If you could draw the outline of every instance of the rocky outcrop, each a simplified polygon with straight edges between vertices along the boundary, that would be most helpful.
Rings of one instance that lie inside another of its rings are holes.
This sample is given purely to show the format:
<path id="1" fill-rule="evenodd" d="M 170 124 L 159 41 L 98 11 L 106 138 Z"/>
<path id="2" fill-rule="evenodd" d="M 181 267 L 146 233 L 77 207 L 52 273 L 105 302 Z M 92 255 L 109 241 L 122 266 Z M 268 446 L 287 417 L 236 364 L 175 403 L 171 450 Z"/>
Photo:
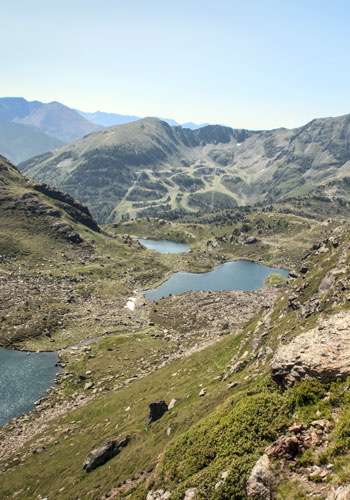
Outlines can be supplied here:
<path id="1" fill-rule="evenodd" d="M 164 400 L 159 400 L 154 402 L 149 405 L 149 414 L 147 420 L 146 425 L 148 425 L 160 419 L 168 410 L 168 406 Z"/>
<path id="2" fill-rule="evenodd" d="M 306 332 L 293 339 L 289 344 L 280 346 L 272 360 L 271 365 L 271 374 L 273 379 L 279 384 L 283 386 L 289 386 L 307 377 L 314 377 L 326 381 L 332 381 L 339 378 L 344 379 L 350 375 L 350 311 L 342 311 L 325 319 L 320 320 L 317 327 Z"/>
<path id="3" fill-rule="evenodd" d="M 97 232 L 100 232 L 100 229 L 98 225 L 91 215 L 89 210 L 87 206 L 74 199 L 73 197 L 54 188 L 46 184 L 42 183 L 36 183 L 32 186 L 35 190 L 44 194 L 50 198 L 64 203 L 64 208 L 74 220 L 76 222 L 78 222 Z"/>
<path id="4" fill-rule="evenodd" d="M 300 452 L 301 448 L 301 440 L 296 436 L 281 436 L 266 450 L 267 456 L 273 456 L 279 458 L 285 458 L 289 460 L 293 458 Z"/>
<path id="5" fill-rule="evenodd" d="M 83 240 L 79 233 L 73 229 L 73 227 L 69 224 L 65 222 L 61 221 L 57 222 L 55 222 L 52 226 L 56 233 L 68 241 L 72 242 L 73 243 L 79 244 L 83 242 Z"/>
<path id="6" fill-rule="evenodd" d="M 349 500 L 350 496 L 350 485 L 346 485 L 344 486 L 340 486 L 336 488 L 333 487 L 329 494 L 327 496 L 326 500 Z"/>
<path id="7" fill-rule="evenodd" d="M 149 491 L 147 495 L 146 500 L 166 500 L 170 498 L 171 494 L 169 491 L 166 491 L 162 489 L 157 489 L 159 490 Z"/>
<path id="8" fill-rule="evenodd" d="M 106 444 L 92 451 L 87 457 L 84 462 L 83 467 L 87 473 L 104 464 L 118 454 L 124 446 L 125 447 L 128 443 L 128 438 L 125 438 L 119 442 L 108 440 Z"/>
<path id="9" fill-rule="evenodd" d="M 265 454 L 258 460 L 253 469 L 247 482 L 246 492 L 249 499 L 260 500 L 272 500 L 272 494 L 271 490 L 273 479 L 273 475 L 270 469 L 270 462 L 268 456 Z"/>

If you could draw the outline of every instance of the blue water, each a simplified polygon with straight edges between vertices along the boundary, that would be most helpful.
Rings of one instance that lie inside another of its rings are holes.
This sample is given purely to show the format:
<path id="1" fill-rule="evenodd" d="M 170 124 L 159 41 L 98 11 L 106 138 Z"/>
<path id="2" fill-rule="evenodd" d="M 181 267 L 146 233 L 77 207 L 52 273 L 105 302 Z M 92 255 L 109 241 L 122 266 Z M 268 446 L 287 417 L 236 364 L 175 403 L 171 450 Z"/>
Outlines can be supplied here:
<path id="1" fill-rule="evenodd" d="M 154 240 L 138 238 L 137 240 L 143 245 L 148 248 L 153 249 L 160 253 L 173 253 L 190 252 L 190 246 L 185 243 L 177 243 L 167 240 Z"/>
<path id="2" fill-rule="evenodd" d="M 9 422 L 11 419 L 29 411 L 34 408 L 34 402 L 45 395 L 45 390 L 54 383 L 55 376 L 59 370 L 55 365 L 58 361 L 57 354 L 49 352 L 35 353 L 29 355 L 25 352 L 0 348 L 0 427 Z"/>
<path id="3" fill-rule="evenodd" d="M 223 264 L 216 266 L 213 271 L 198 274 L 183 272 L 174 273 L 168 280 L 155 289 L 147 290 L 143 292 L 146 298 L 152 301 L 157 300 L 163 297 L 190 291 L 213 290 L 211 291 L 232 290 L 255 291 L 264 285 L 265 278 L 271 274 L 280 274 L 284 276 L 288 276 L 288 271 L 282 269 L 263 266 L 249 261 L 241 260 L 242 261 L 227 262 Z"/>

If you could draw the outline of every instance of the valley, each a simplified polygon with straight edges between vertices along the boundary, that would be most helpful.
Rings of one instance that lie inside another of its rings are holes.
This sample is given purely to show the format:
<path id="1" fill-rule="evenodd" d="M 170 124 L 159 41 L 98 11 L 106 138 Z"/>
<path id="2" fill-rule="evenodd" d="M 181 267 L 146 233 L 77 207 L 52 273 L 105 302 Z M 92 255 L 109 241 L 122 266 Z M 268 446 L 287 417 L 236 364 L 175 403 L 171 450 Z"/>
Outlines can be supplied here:
<path id="1" fill-rule="evenodd" d="M 305 497 L 311 492 L 325 499 L 333 486 L 342 483 L 346 468 L 348 448 L 337 445 L 346 422 L 348 399 L 343 375 L 337 384 L 315 372 L 314 388 L 296 378 L 295 387 L 282 392 L 271 379 L 270 364 L 279 348 L 337 314 L 347 314 L 349 301 L 347 275 L 349 236 L 346 205 L 315 195 L 273 204 L 202 213 L 190 213 L 175 219 L 147 218 L 99 227 L 84 206 L 56 190 L 24 178 L 11 164 L 2 159 L 0 172 L 2 225 L 1 250 L 1 346 L 25 350 L 58 352 L 62 369 L 56 383 L 28 414 L 12 420 L 1 429 L 0 488 L 2 498 L 129 498 L 134 500 L 164 498 L 246 498 L 245 487 L 252 468 L 266 448 L 297 420 L 311 432 L 310 422 L 326 419 L 333 434 L 327 437 L 329 444 L 321 448 L 324 458 L 319 458 L 316 443 L 306 459 L 301 450 L 294 461 L 284 458 L 283 472 L 279 472 L 279 459 L 270 465 L 276 499 Z M 269 266 L 293 270 L 287 279 L 273 273 L 258 291 L 196 291 L 170 296 L 151 302 L 136 292 L 156 287 L 177 271 L 206 272 L 221 263 L 245 259 Z M 111 461 L 88 473 L 82 469 L 86 456 L 110 440 L 128 443 Z M 191 252 L 167 254 L 145 248 L 135 238 L 150 238 L 190 244 Z M 164 417 L 146 426 L 150 402 L 165 400 L 169 408 Z M 332 461 L 335 456 L 337 464 L 317 483 L 308 478 L 314 471 L 325 472 L 322 460 Z M 126 307 L 131 297 L 135 298 L 135 310 Z M 276 377 L 283 377 L 283 366 L 275 368 Z M 333 194 L 341 189 L 335 182 Z"/>
<path id="2" fill-rule="evenodd" d="M 197 1 L 157 2 L 26 2 L 22 0 L 1 5 L 2 71 L 0 106 L 0 500 L 350 500 L 350 184 L 349 31 L 350 3 L 346 2 Z"/>

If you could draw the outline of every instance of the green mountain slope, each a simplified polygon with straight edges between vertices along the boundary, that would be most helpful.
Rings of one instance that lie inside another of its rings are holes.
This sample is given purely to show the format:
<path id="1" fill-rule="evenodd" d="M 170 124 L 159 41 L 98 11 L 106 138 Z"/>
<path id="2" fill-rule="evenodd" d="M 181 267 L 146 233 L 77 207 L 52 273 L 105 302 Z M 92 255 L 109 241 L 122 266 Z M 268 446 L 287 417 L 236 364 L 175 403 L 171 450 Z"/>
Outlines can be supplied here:
<path id="1" fill-rule="evenodd" d="M 64 142 L 54 137 L 44 133 L 33 127 L 16 123 L 0 120 L 0 153 L 14 163 L 17 164 L 26 160 L 32 157 L 64 146 Z"/>
<path id="2" fill-rule="evenodd" d="M 53 184 L 88 204 L 94 215 L 100 222 L 118 221 L 123 218 L 161 214 L 172 209 L 207 212 L 217 208 L 230 208 L 234 206 L 281 200 L 287 197 L 303 195 L 317 186 L 350 175 L 350 114 L 341 117 L 314 120 L 303 127 L 294 130 L 280 129 L 269 131 L 238 130 L 220 126 L 208 126 L 194 131 L 170 126 L 156 118 L 148 118 L 131 123 L 102 130 L 52 153 L 32 159 L 20 165 L 21 170 L 30 177 Z"/>
<path id="3" fill-rule="evenodd" d="M 238 208 L 226 213 L 226 219 L 212 217 L 212 222 L 169 223 L 158 219 L 120 223 L 113 233 L 95 233 L 70 219 L 86 242 L 78 243 L 66 241 L 48 229 L 48 247 L 33 244 L 43 234 L 39 223 L 41 216 L 12 205 L 27 200 L 34 186 L 3 160 L 0 180 L 5 193 L 0 208 L 7 214 L 25 252 L 2 251 L 0 276 L 8 290 L 1 297 L 3 330 L 24 337 L 9 339 L 32 350 L 73 346 L 59 352 L 63 368 L 58 384 L 30 414 L 16 419 L 0 430 L 0 498 L 107 499 L 160 500 L 243 500 L 260 498 L 248 493 L 248 480 L 255 464 L 276 439 L 280 444 L 278 454 L 270 455 L 262 484 L 276 500 L 327 499 L 334 489 L 348 486 L 349 440 L 349 383 L 346 379 L 349 331 L 349 226 L 338 222 L 324 222 L 262 208 Z M 199 270 L 216 262 L 241 257 L 280 263 L 294 262 L 295 269 L 288 281 L 256 292 L 196 292 L 176 295 L 148 304 L 137 294 L 135 315 L 124 307 L 133 289 L 148 288 L 175 269 Z M 286 348 L 301 335 L 310 340 L 297 355 L 295 375 L 297 380 L 291 388 L 276 384 L 276 373 L 270 370 L 276 351 Z M 191 243 L 192 253 L 169 256 L 146 250 L 131 239 L 137 234 L 186 239 Z M 125 444 L 116 455 L 89 473 L 82 468 L 88 454 L 111 439 Z M 306 353 L 314 348 L 321 349 L 323 364 L 311 378 L 302 379 Z M 162 399 L 174 405 L 158 420 L 146 426 L 150 403 Z M 36 335 L 29 336 L 31 313 L 36 305 L 37 316 L 48 318 Z M 339 352 L 343 365 L 334 368 L 333 340 L 344 339 Z M 243 231 L 259 236 L 260 241 L 245 246 L 239 239 Z M 336 380 L 322 379 L 329 358 Z M 54 205 L 58 201 L 36 190 L 42 203 Z M 88 345 L 74 345 L 80 340 L 101 336 Z M 335 330 L 333 318 L 344 319 Z"/>
<path id="4" fill-rule="evenodd" d="M 33 159 L 21 165 L 21 170 L 32 178 L 40 179 L 57 186 L 87 203 L 99 221 L 116 220 L 126 212 L 135 213 L 141 212 L 144 207 L 156 205 L 188 206 L 188 201 L 192 203 L 192 193 L 198 191 L 206 200 L 193 201 L 194 204 L 203 203 L 216 206 L 212 199 L 213 182 L 218 164 L 223 176 L 222 164 L 227 161 L 224 153 L 216 154 L 217 144 L 223 147 L 236 147 L 237 143 L 254 134 L 254 132 L 234 130 L 227 127 L 215 126 L 204 127 L 195 131 L 170 126 L 154 117 L 127 124 L 109 128 L 77 141 L 70 147 L 63 148 L 56 153 Z M 228 197 L 233 205 L 238 204 L 225 187 L 220 184 L 218 197 Z M 181 204 L 176 200 L 177 194 L 183 191 L 186 199 Z M 215 156 L 215 162 L 209 156 Z"/>

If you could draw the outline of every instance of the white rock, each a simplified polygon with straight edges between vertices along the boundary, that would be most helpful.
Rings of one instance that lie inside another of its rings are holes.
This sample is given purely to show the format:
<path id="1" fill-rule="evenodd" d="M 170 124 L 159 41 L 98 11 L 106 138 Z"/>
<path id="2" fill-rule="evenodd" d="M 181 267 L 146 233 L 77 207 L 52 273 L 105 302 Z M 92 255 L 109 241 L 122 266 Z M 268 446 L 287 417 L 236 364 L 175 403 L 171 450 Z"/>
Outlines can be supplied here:
<path id="1" fill-rule="evenodd" d="M 170 409 L 174 408 L 175 405 L 177 401 L 174 397 L 173 400 L 172 398 L 168 406 L 169 411 Z"/>
<path id="2" fill-rule="evenodd" d="M 185 491 L 185 495 L 183 500 L 191 500 L 195 497 L 196 491 L 198 489 L 194 488 L 192 488 Z"/>
<path id="3" fill-rule="evenodd" d="M 270 469 L 270 462 L 268 457 L 265 453 L 257 462 L 251 472 L 250 476 L 247 482 L 247 486 L 246 491 L 248 498 L 258 498 L 262 500 L 272 500 L 271 490 L 271 486 L 273 478 L 272 473 Z"/>
<path id="4" fill-rule="evenodd" d="M 341 486 L 337 488 L 333 487 L 329 494 L 327 495 L 326 500 L 349 500 L 350 498 L 350 485 L 346 485 L 348 486 Z"/>

